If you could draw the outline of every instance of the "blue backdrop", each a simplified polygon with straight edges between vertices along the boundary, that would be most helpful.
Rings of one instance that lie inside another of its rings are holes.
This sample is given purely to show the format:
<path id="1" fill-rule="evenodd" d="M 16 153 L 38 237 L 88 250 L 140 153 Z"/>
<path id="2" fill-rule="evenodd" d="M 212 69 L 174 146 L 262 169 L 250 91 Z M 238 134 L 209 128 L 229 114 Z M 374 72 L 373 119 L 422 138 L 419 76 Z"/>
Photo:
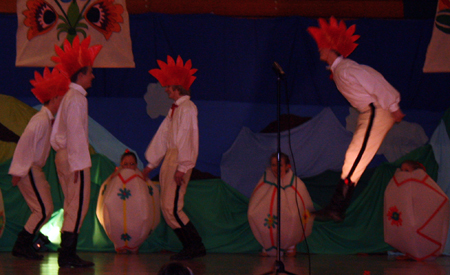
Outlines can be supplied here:
<path id="1" fill-rule="evenodd" d="M 175 56 L 180 55 L 184 60 L 192 59 L 194 69 L 198 68 L 197 79 L 191 87 L 193 101 L 199 106 L 200 142 L 200 153 L 197 169 L 219 175 L 221 155 L 232 145 L 243 125 L 256 133 L 276 118 L 276 76 L 272 69 L 273 61 L 278 62 L 287 74 L 285 87 L 294 113 L 301 116 L 315 116 L 325 107 L 341 106 L 345 110 L 348 104 L 336 89 L 319 57 L 315 42 L 306 31 L 307 26 L 317 25 L 317 20 L 300 17 L 291 17 L 260 19 L 248 19 L 232 18 L 213 15 L 167 15 L 150 13 L 130 16 L 131 35 L 136 68 L 130 69 L 94 69 L 96 78 L 89 92 L 89 115 L 102 125 L 123 143 L 137 151 L 142 159 L 144 150 L 163 118 L 151 119 L 146 112 L 146 104 L 143 98 L 149 83 L 157 82 L 147 71 L 157 66 L 156 59 L 166 60 L 167 55 Z M 346 22 L 348 26 L 356 23 L 356 33 L 360 35 L 359 46 L 350 57 L 360 63 L 369 65 L 381 72 L 392 85 L 398 89 L 402 97 L 401 106 L 407 115 L 406 120 L 421 123 L 430 137 L 450 100 L 450 73 L 424 74 L 422 68 L 433 25 L 433 20 L 394 20 L 360 19 Z M 17 24 L 17 16 L 1 14 L 0 50 L 0 93 L 14 96 L 33 106 L 38 103 L 31 95 L 29 82 L 36 68 L 15 68 L 15 39 Z M 339 120 L 344 124 L 346 112 L 335 113 Z M 287 101 L 283 93 L 282 100 Z"/>

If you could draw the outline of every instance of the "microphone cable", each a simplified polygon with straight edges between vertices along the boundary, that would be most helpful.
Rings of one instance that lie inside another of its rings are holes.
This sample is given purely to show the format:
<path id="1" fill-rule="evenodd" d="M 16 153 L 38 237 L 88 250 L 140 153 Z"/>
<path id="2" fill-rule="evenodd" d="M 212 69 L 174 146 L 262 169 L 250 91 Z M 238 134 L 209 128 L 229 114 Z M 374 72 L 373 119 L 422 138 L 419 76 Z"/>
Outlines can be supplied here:
<path id="1" fill-rule="evenodd" d="M 295 157 L 293 153 L 291 139 L 291 121 L 290 106 L 288 88 L 287 82 L 286 78 L 282 78 L 284 79 L 285 90 L 286 94 L 286 106 L 288 117 L 288 143 L 289 151 L 292 157 L 292 162 L 295 174 L 295 182 L 294 184 L 296 192 L 297 190 L 297 179 L 298 177 L 296 171 L 297 171 L 296 166 Z M 309 275 L 311 275 L 311 255 L 309 245 L 307 241 L 305 226 L 303 223 L 303 218 L 300 212 L 299 206 L 298 197 L 299 196 L 295 195 L 296 206 L 298 215 L 299 216 L 302 229 L 304 236 L 304 241 L 306 246 L 308 258 L 308 271 Z M 308 211 L 306 208 L 305 206 L 305 210 Z"/>

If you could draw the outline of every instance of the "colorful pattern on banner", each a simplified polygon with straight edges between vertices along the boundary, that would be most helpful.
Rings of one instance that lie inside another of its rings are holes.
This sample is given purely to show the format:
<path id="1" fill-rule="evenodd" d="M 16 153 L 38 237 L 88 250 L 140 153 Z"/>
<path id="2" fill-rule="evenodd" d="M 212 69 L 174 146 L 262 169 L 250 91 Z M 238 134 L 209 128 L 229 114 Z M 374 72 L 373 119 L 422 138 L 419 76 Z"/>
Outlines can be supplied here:
<path id="1" fill-rule="evenodd" d="M 91 35 L 91 45 L 101 44 L 103 47 L 95 62 L 93 67 L 110 67 L 115 68 L 122 67 L 135 68 L 132 50 L 129 26 L 129 19 L 125 0 L 17 0 L 17 11 L 18 21 L 16 66 L 47 66 L 54 67 L 54 63 L 50 58 L 55 55 L 54 45 L 62 45 L 65 38 L 72 42 L 77 34 L 81 40 Z"/>
<path id="2" fill-rule="evenodd" d="M 450 44 L 450 0 L 439 0 L 438 3 L 434 25 L 432 36 L 427 52 L 423 72 L 428 73 L 446 72 L 450 72 L 450 50 L 449 52 Z"/>

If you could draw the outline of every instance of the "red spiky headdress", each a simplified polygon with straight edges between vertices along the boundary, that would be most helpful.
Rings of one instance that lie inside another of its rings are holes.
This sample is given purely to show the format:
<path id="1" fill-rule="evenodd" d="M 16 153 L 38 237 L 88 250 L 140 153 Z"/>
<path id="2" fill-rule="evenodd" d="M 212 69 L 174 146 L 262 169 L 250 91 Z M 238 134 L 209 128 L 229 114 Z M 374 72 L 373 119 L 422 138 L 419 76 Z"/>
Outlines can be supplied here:
<path id="1" fill-rule="evenodd" d="M 44 103 L 57 96 L 65 95 L 69 88 L 70 80 L 65 76 L 57 69 L 55 68 L 50 72 L 50 68 L 46 67 L 44 69 L 43 76 L 40 75 L 39 72 L 35 71 L 35 79 L 30 80 L 30 83 L 33 85 L 32 92 L 41 103 Z"/>
<path id="2" fill-rule="evenodd" d="M 193 82 L 197 78 L 193 75 L 198 69 L 193 69 L 191 60 L 188 60 L 183 66 L 183 60 L 178 55 L 176 64 L 174 60 L 171 56 L 167 56 L 167 64 L 160 60 L 156 60 L 161 69 L 153 69 L 148 72 L 155 77 L 160 83 L 164 87 L 172 85 L 180 85 L 188 91 Z"/>
<path id="3" fill-rule="evenodd" d="M 326 48 L 335 50 L 345 57 L 349 55 L 354 51 L 358 44 L 354 43 L 360 36 L 354 34 L 356 27 L 355 25 L 350 26 L 348 29 L 343 21 L 338 22 L 332 15 L 329 25 L 326 20 L 322 18 L 318 19 L 319 27 L 310 27 L 306 30 L 312 35 L 315 40 L 317 44 L 319 49 Z"/>
<path id="4" fill-rule="evenodd" d="M 64 73 L 70 78 L 74 74 L 83 67 L 90 66 L 92 67 L 95 59 L 98 54 L 102 48 L 102 45 L 95 45 L 89 48 L 91 37 L 89 36 L 80 43 L 78 35 L 74 37 L 72 44 L 65 38 L 63 45 L 63 49 L 56 45 L 55 46 L 55 51 L 57 55 L 52 57 L 51 60 L 57 63 L 56 68 L 60 69 Z"/>

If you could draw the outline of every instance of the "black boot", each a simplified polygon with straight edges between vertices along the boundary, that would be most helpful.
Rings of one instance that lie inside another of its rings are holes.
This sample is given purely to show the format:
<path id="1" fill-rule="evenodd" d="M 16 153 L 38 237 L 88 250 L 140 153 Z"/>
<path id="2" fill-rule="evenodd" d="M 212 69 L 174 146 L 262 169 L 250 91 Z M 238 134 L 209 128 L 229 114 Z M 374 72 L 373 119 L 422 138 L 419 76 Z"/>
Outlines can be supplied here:
<path id="1" fill-rule="evenodd" d="M 203 243 L 201 238 L 193 224 L 189 221 L 185 226 L 179 229 L 175 229 L 175 232 L 184 246 L 183 250 L 177 254 L 172 256 L 170 260 L 188 260 L 193 258 L 200 257 L 206 255 L 206 250 Z"/>
<path id="2" fill-rule="evenodd" d="M 330 203 L 322 209 L 312 213 L 315 217 L 315 219 L 323 221 L 329 220 L 333 220 L 337 222 L 342 222 L 345 218 L 345 213 L 350 203 L 353 193 L 355 187 L 354 183 L 347 179 L 348 180 L 340 180 L 337 186 L 335 193 L 334 193 Z"/>
<path id="3" fill-rule="evenodd" d="M 206 250 L 201 237 L 198 232 L 194 226 L 190 221 L 186 225 L 186 230 L 190 233 L 188 233 L 190 244 L 191 250 L 191 254 L 192 258 L 201 257 L 206 255 Z"/>
<path id="4" fill-rule="evenodd" d="M 88 267 L 95 266 L 93 262 L 82 260 L 76 253 L 76 248 L 77 244 L 78 234 L 69 232 L 62 232 L 61 237 L 61 248 L 59 249 L 58 262 L 59 266 L 68 268 L 73 267 Z"/>
<path id="5" fill-rule="evenodd" d="M 187 233 L 185 229 L 181 228 L 176 228 L 178 229 L 174 229 L 174 231 L 178 238 L 182 244 L 183 245 L 183 249 L 178 253 L 170 257 L 171 260 L 182 260 L 191 259 L 190 254 L 189 248 L 189 243 Z"/>
<path id="6" fill-rule="evenodd" d="M 12 255 L 18 257 L 23 257 L 28 259 L 37 260 L 41 260 L 43 259 L 43 255 L 38 254 L 34 249 L 32 246 L 34 235 L 30 233 L 28 233 L 24 228 L 18 235 L 18 237 L 15 243 L 12 251 Z"/>

